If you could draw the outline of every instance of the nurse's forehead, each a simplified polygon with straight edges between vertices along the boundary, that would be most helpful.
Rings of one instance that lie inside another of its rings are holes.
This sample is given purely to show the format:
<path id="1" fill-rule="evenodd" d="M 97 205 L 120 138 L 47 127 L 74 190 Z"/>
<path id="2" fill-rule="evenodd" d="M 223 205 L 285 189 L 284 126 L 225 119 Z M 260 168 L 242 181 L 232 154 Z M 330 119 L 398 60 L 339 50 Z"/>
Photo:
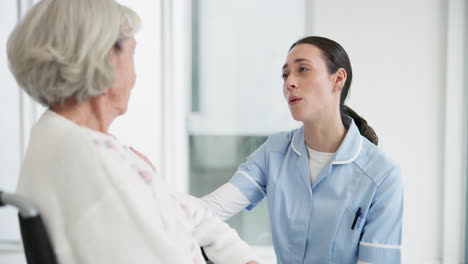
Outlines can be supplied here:
<path id="1" fill-rule="evenodd" d="M 292 48 L 287 57 L 286 60 L 285 64 L 283 65 L 283 69 L 284 69 L 294 64 L 297 64 L 302 62 L 317 63 L 322 60 L 322 52 L 320 49 L 313 45 L 309 44 L 300 44 Z"/>
<path id="2" fill-rule="evenodd" d="M 294 64 L 298 64 L 302 62 L 308 62 L 312 63 L 312 60 L 304 58 L 298 58 L 294 60 L 293 63 Z M 283 69 L 290 67 L 288 65 L 288 64 L 289 63 L 285 63 L 282 68 Z"/>

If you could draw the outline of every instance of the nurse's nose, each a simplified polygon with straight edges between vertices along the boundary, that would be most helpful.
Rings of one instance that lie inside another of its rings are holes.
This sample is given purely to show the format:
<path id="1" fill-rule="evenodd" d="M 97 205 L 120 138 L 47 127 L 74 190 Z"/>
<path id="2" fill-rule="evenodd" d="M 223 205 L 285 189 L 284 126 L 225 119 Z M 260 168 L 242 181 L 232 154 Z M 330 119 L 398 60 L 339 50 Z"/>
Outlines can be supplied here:
<path id="1" fill-rule="evenodd" d="M 285 82 L 285 86 L 287 90 L 289 90 L 297 88 L 297 82 L 296 78 L 292 75 L 288 76 L 288 77 Z"/>

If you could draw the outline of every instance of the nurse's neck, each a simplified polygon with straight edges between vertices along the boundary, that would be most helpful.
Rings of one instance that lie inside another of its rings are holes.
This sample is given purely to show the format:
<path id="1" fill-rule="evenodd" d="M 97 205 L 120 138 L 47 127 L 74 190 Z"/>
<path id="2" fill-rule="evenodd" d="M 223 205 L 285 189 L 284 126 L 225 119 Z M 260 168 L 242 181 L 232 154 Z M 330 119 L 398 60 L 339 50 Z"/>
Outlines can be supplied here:
<path id="1" fill-rule="evenodd" d="M 304 121 L 304 138 L 307 146 L 312 149 L 319 152 L 334 153 L 337 151 L 340 146 L 346 135 L 347 130 L 343 124 L 340 115 L 333 115 L 333 117 L 327 117 L 319 118 L 309 121 Z"/>

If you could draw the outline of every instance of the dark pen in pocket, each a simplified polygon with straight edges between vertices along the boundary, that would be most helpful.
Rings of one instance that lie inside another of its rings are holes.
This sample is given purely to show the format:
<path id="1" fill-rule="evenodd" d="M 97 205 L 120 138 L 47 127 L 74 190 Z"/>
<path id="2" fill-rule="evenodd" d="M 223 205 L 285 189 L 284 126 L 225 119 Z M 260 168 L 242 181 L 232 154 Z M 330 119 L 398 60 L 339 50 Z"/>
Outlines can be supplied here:
<path id="1" fill-rule="evenodd" d="M 359 207 L 356 213 L 354 220 L 352 224 L 351 228 L 353 231 L 356 225 L 356 223 L 361 214 L 361 207 Z"/>

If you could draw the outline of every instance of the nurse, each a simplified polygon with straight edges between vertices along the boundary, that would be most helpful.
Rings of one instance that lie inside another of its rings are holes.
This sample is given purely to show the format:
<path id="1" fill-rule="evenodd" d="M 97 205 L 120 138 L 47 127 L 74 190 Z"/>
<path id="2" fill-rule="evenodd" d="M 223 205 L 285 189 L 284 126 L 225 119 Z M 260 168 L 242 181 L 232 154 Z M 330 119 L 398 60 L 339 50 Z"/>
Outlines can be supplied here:
<path id="1" fill-rule="evenodd" d="M 324 263 L 349 264 L 362 263 L 397 264 L 401 262 L 401 242 L 403 201 L 402 174 L 398 165 L 387 157 L 377 146 L 378 137 L 366 121 L 345 104 L 352 81 L 352 68 L 347 53 L 338 43 L 327 38 L 312 36 L 301 39 L 292 45 L 282 68 L 283 93 L 293 118 L 304 123 L 301 127 L 291 131 L 274 134 L 242 163 L 230 181 L 202 199 L 203 203 L 222 219 L 226 219 L 246 208 L 251 210 L 265 197 L 267 198 L 275 252 L 279 263 Z"/>

